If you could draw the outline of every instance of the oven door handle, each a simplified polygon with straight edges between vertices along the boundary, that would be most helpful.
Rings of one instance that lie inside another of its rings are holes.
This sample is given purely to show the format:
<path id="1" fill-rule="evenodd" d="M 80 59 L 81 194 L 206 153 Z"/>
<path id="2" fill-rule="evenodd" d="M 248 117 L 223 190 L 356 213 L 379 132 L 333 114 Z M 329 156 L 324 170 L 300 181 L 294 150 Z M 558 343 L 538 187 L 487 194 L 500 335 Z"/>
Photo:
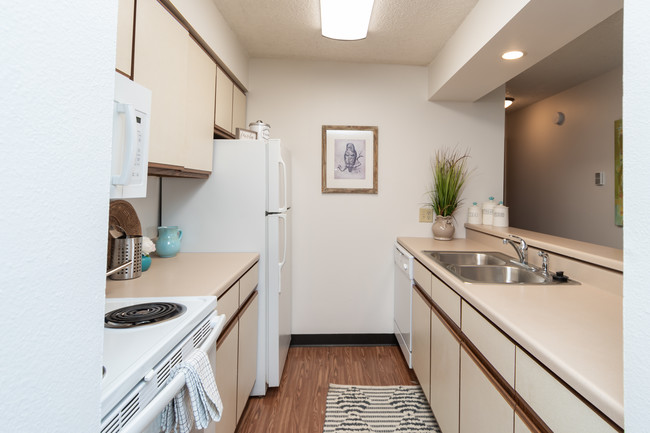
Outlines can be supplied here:
<path id="1" fill-rule="evenodd" d="M 179 372 L 156 396 L 151 402 L 136 415 L 119 433 L 141 433 L 162 411 L 166 406 L 181 390 L 185 386 L 186 380 L 184 373 Z M 212 330 L 202 345 L 198 348 L 207 354 L 209 350 L 216 350 L 214 344 L 222 331 L 226 322 L 226 316 L 224 314 L 214 317 L 211 321 Z"/>

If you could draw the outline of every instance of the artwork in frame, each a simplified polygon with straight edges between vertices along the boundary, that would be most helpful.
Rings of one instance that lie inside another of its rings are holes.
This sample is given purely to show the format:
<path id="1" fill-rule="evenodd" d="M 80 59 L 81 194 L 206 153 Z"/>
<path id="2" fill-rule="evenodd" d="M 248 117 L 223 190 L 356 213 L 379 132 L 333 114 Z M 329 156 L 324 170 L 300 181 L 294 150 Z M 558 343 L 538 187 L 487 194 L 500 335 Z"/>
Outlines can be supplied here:
<path id="1" fill-rule="evenodd" d="M 322 193 L 353 193 L 378 194 L 378 126 L 342 126 L 322 125 Z"/>
<path id="2" fill-rule="evenodd" d="M 236 128 L 236 138 L 239 139 L 248 139 L 257 140 L 258 136 L 258 133 L 254 131 L 249 130 L 240 128 Z"/>
<path id="3" fill-rule="evenodd" d="M 623 143 L 622 120 L 620 119 L 615 121 L 615 225 L 622 227 L 623 225 Z"/>

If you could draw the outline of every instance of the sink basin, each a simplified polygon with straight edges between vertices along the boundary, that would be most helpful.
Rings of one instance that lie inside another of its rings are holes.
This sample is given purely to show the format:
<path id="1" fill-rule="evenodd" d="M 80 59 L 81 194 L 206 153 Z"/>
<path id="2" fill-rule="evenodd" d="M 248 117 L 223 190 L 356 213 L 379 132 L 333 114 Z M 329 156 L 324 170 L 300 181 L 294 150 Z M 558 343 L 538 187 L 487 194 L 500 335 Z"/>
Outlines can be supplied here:
<path id="1" fill-rule="evenodd" d="M 539 273 L 534 272 L 517 266 L 463 266 L 451 265 L 446 267 L 466 282 L 501 284 L 554 284 L 552 277 L 545 277 Z"/>
<path id="2" fill-rule="evenodd" d="M 512 259 L 508 256 L 498 252 L 471 252 L 449 251 L 423 251 L 429 256 L 443 265 L 473 265 L 477 266 L 490 265 L 505 265 Z"/>

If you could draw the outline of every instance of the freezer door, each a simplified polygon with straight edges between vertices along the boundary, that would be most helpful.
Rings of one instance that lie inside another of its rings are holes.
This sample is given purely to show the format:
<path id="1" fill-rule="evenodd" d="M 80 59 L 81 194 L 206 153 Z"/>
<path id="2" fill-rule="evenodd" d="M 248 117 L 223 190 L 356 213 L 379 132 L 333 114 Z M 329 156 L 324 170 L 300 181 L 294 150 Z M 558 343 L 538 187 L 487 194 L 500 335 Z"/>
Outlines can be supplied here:
<path id="1" fill-rule="evenodd" d="M 268 140 L 267 149 L 267 158 L 268 166 L 267 170 L 268 176 L 268 183 L 267 212 L 284 212 L 291 207 L 291 156 L 289 151 L 285 148 L 281 146 L 280 140 Z"/>
<path id="2" fill-rule="evenodd" d="M 268 363 L 267 381 L 270 388 L 279 386 L 291 339 L 292 307 L 291 268 L 291 209 L 285 213 L 276 214 L 267 216 L 268 236 L 267 250 L 268 264 L 267 270 L 268 274 L 267 298 L 268 302 Z"/>

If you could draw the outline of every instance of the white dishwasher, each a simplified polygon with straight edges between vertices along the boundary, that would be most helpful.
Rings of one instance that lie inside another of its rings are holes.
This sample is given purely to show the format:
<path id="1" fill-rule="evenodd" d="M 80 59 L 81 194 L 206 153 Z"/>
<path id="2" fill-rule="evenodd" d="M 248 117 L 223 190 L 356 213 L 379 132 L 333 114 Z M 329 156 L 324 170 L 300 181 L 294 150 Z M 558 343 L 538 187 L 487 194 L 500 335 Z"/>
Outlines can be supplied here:
<path id="1" fill-rule="evenodd" d="M 412 295 L 413 273 L 413 262 L 414 258 L 402 247 L 396 242 L 393 248 L 395 269 L 394 270 L 394 331 L 395 335 L 409 367 L 412 368 L 412 362 L 411 358 L 412 348 Z"/>

